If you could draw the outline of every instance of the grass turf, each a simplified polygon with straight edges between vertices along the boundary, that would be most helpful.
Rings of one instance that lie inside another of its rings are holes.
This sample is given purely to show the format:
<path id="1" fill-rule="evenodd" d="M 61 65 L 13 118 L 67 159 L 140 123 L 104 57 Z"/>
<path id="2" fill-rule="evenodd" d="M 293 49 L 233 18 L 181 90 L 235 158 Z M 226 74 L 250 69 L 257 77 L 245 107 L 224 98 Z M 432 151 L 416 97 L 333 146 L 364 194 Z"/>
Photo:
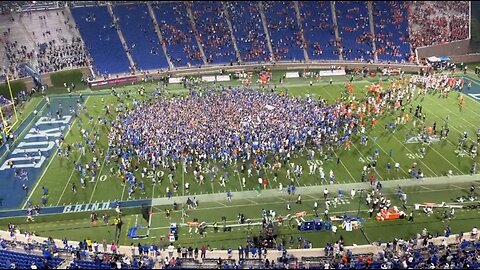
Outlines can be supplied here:
<path id="1" fill-rule="evenodd" d="M 341 150 L 336 153 L 340 161 L 337 165 L 337 158 L 326 160 L 317 154 L 315 163 L 322 164 L 326 175 L 331 168 L 335 173 L 337 183 L 348 183 L 359 182 L 361 170 L 369 156 L 378 148 L 381 154 L 377 166 L 377 177 L 381 180 L 408 178 L 407 169 L 413 162 L 417 162 L 427 176 L 441 176 L 452 170 L 454 174 L 467 174 L 474 160 L 468 156 L 459 157 L 454 153 L 458 136 L 466 130 L 473 138 L 479 125 L 480 107 L 471 99 L 467 99 L 461 114 L 457 103 L 458 93 L 451 93 L 447 99 L 432 95 L 417 97 L 412 105 L 422 104 L 425 113 L 427 126 L 437 122 L 437 128 L 442 125 L 446 115 L 450 116 L 451 130 L 448 139 L 427 147 L 425 156 L 419 154 L 420 144 L 407 144 L 405 140 L 406 134 L 415 132 L 411 122 L 392 133 L 384 129 L 385 124 L 393 122 L 398 113 L 380 118 L 376 127 L 368 132 L 369 142 L 368 146 L 361 146 L 355 139 L 351 150 Z M 118 100 L 109 94 L 102 96 L 90 96 L 86 100 L 87 113 L 83 111 L 75 121 L 66 137 L 66 143 L 77 143 L 82 141 L 80 130 L 84 128 L 93 132 L 100 131 L 100 138 L 96 153 L 87 152 L 86 156 L 82 157 L 74 150 L 69 158 L 55 156 L 48 165 L 36 188 L 31 195 L 31 202 L 38 203 L 42 194 L 41 186 L 49 187 L 48 206 L 117 200 L 127 200 L 125 188 L 120 185 L 119 177 L 110 173 L 110 165 L 98 152 L 106 150 L 108 129 L 96 121 L 98 115 L 104 115 L 103 104 L 111 104 L 111 108 L 115 108 Z M 109 239 L 113 238 L 112 227 L 98 225 L 93 230 L 85 214 L 77 214 L 73 220 L 62 221 L 62 217 L 49 217 L 42 223 L 27 225 L 23 228 L 56 237 L 68 236 L 79 240 L 86 237 L 102 238 L 102 234 Z M 225 189 L 221 188 L 217 180 L 211 183 L 207 179 L 204 187 L 195 183 L 191 167 L 183 174 L 180 163 L 174 177 L 181 187 L 175 195 L 187 195 L 183 189 L 185 181 L 191 182 L 190 194 L 253 190 L 257 185 L 255 173 L 244 189 L 240 180 L 243 176 L 235 165 L 220 169 L 220 173 L 228 171 L 230 178 Z M 277 91 L 283 91 L 286 86 L 289 94 L 297 96 L 311 95 L 315 98 L 322 98 L 332 102 L 339 98 L 344 89 L 345 77 L 332 85 L 325 81 L 315 82 L 313 86 L 308 86 L 309 79 L 289 79 L 281 86 L 277 85 Z M 85 189 L 78 188 L 78 192 L 74 194 L 69 190 L 73 181 L 80 188 L 79 174 L 73 170 L 73 160 L 83 163 L 91 161 L 93 155 L 97 155 L 99 159 L 100 169 L 95 182 L 88 183 Z M 375 222 L 366 221 L 364 235 L 357 231 L 344 236 L 348 242 L 359 244 L 379 239 L 394 227 L 398 229 L 404 227 L 397 222 L 391 222 L 389 226 L 380 226 Z M 269 203 L 283 209 L 285 201 L 274 199 L 270 202 L 264 202 L 260 197 L 256 205 L 251 202 L 240 202 L 240 207 L 230 206 L 225 212 L 235 216 L 238 210 L 246 211 L 246 204 L 251 214 L 257 216 L 263 205 Z M 238 230 L 226 235 L 222 233 L 217 236 L 210 234 L 206 239 L 212 246 L 222 247 L 226 238 L 232 244 L 243 243 L 246 231 Z M 303 164 L 304 174 L 298 179 L 297 186 L 321 185 L 318 176 L 308 175 L 308 159 L 300 155 L 293 159 L 294 164 Z M 145 178 L 145 194 L 134 194 L 133 199 L 146 199 L 165 196 L 165 188 L 170 184 L 165 181 L 155 187 Z M 210 221 L 218 220 L 220 212 L 218 207 L 225 207 L 223 203 L 206 203 L 206 210 L 197 210 L 202 217 L 207 217 Z M 153 217 L 152 223 L 157 229 L 152 231 L 151 236 L 165 235 L 169 221 L 161 214 Z M 356 81 L 354 86 L 357 99 L 365 95 L 369 81 Z M 334 239 L 339 236 L 306 233 L 315 244 Z M 454 222 L 461 229 L 469 229 L 470 214 L 460 215 Z M 142 220 L 138 215 L 129 215 L 123 219 L 128 227 Z M 172 85 L 168 87 L 170 95 L 186 94 L 186 90 L 179 86 Z M 385 168 L 387 162 L 401 164 L 401 170 L 388 173 Z M 285 168 L 281 169 L 278 179 L 284 186 L 288 185 L 285 175 Z M 197 236 L 188 236 L 181 243 L 189 244 L 198 241 Z M 426 219 L 422 222 L 438 229 L 445 225 L 437 222 L 431 223 Z M 400 230 L 399 235 L 410 235 L 419 230 L 415 229 Z M 282 235 L 297 235 L 299 232 L 281 229 Z M 355 210 L 358 204 L 352 203 L 344 206 L 345 210 Z M 123 87 L 120 91 L 137 89 L 138 85 Z M 128 243 L 125 231 L 121 237 L 122 243 Z M 276 188 L 278 183 L 269 182 L 269 188 Z M 275 73 L 272 81 L 277 81 L 281 73 Z M 439 192 L 432 192 L 431 198 L 437 198 Z M 96 93 L 108 94 L 109 90 L 101 90 Z M 447 197 L 453 195 L 448 191 L 442 191 Z M 235 220 L 234 216 L 229 216 L 227 220 Z M 271 174 L 267 169 L 266 174 L 271 179 Z M 145 87 L 149 88 L 155 85 L 151 83 Z M 179 219 L 176 212 L 172 218 Z M 131 99 L 126 103 L 131 107 Z M 94 121 L 89 121 L 89 116 L 93 117 Z M 390 149 L 394 154 L 389 157 Z M 229 85 L 237 85 L 236 81 Z M 135 99 L 141 98 L 134 94 Z"/>

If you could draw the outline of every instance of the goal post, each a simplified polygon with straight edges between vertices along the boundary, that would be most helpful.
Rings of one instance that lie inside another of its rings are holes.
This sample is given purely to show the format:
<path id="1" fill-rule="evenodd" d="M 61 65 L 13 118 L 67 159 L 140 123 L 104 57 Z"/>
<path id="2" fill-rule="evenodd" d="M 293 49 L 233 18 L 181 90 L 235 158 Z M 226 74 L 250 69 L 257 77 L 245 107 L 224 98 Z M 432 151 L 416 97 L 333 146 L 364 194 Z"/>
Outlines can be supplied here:
<path id="1" fill-rule="evenodd" d="M 8 88 L 8 91 L 10 95 L 10 99 L 4 98 L 9 101 L 11 103 L 0 106 L 0 118 L 2 126 L 1 133 L 2 131 L 2 138 L 7 138 L 10 133 L 11 129 L 12 131 L 13 126 L 15 126 L 18 121 L 18 116 L 16 108 L 14 96 L 11 87 L 9 78 L 7 74 L 5 76 L 6 80 L 6 84 Z M 8 121 L 9 116 L 10 114 L 11 116 L 14 121 Z M 11 107 L 11 110 L 5 110 L 5 108 L 8 108 Z M 12 115 L 11 114 L 13 110 L 13 115 Z"/>

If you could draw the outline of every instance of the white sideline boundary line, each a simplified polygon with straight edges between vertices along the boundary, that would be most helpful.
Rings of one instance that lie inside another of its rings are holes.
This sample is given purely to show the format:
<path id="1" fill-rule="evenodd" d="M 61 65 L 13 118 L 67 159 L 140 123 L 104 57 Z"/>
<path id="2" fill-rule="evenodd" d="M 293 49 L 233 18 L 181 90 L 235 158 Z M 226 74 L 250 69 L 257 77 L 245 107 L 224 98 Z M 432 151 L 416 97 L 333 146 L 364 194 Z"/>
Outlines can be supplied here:
<path id="1" fill-rule="evenodd" d="M 97 178 L 95 182 L 96 182 L 89 201 L 89 205 L 92 202 L 94 195 L 95 192 L 98 184 L 100 181 L 100 177 L 102 176 L 101 172 L 102 173 L 107 157 L 108 147 L 107 145 L 107 151 L 105 153 L 104 159 L 102 163 L 102 165 L 98 174 L 97 173 Z"/>
<path id="2" fill-rule="evenodd" d="M 59 148 L 57 147 L 53 154 L 53 155 L 49 162 L 45 168 L 42 174 L 36 183 L 34 187 L 30 193 L 22 208 L 25 208 L 27 204 L 27 203 L 31 198 L 34 192 L 38 187 L 41 181 L 42 179 L 43 181 L 44 176 L 48 170 L 48 169 L 53 161 L 57 156 L 58 150 Z M 71 125 L 68 126 L 68 128 L 67 133 L 66 133 L 64 138 L 66 139 L 71 130 L 78 118 L 79 117 L 75 118 Z M 90 97 L 89 95 L 85 101 L 85 105 L 86 105 Z M 57 207 L 60 202 L 60 199 L 59 202 L 57 203 Z M 42 107 L 42 110 L 44 110 L 44 107 Z M 74 171 L 73 169 L 72 173 L 73 175 L 73 171 Z M 63 192 L 62 195 L 63 197 Z"/>
<path id="3" fill-rule="evenodd" d="M 57 203 L 57 205 L 58 207 L 68 186 L 72 178 L 75 171 L 75 168 L 72 168 L 72 171 L 69 178 L 67 183 L 66 183 L 63 191 Z M 85 109 L 86 109 L 88 101 L 90 97 L 90 96 L 86 98 L 85 105 Z M 97 121 L 92 128 L 92 132 L 93 131 L 98 123 Z M 82 155 L 79 155 L 78 159 L 77 160 L 77 164 L 80 159 L 81 159 Z M 76 120 L 79 118 L 77 117 L 75 120 Z M 73 123 L 72 126 L 73 128 Z M 70 130 L 67 132 L 68 133 Z M 65 137 L 66 139 L 66 136 Z"/>
<path id="4" fill-rule="evenodd" d="M 342 160 L 340 160 L 341 165 L 343 166 L 354 182 L 358 182 L 353 176 L 346 166 L 344 164 Z M 333 100 L 334 100 L 336 99 L 332 97 L 332 96 L 328 91 L 324 91 L 329 97 L 330 98 Z M 339 158 L 336 152 L 334 151 L 335 156 L 338 158 Z M 337 179 L 334 180 L 338 181 Z M 351 144 L 354 145 L 354 143 Z M 326 180 L 329 181 L 329 180 L 330 179 Z M 356 148 L 355 145 L 354 147 Z M 357 150 L 358 152 L 358 149 Z"/>
<path id="5" fill-rule="evenodd" d="M 409 153 L 413 154 L 413 152 L 401 141 L 394 135 L 395 136 L 392 136 L 395 140 L 399 142 Z M 434 177 L 438 177 L 438 176 L 435 172 L 434 170 L 433 170 L 425 163 L 420 159 L 418 159 L 419 161 L 420 162 L 429 170 L 436 176 Z"/>

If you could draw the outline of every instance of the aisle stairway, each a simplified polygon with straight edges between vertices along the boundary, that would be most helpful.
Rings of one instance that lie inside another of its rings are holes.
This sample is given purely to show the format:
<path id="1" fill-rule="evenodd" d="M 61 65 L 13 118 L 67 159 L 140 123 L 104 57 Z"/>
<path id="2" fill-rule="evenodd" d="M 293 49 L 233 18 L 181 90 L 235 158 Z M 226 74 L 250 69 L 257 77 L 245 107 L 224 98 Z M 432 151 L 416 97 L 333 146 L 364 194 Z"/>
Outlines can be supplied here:
<path id="1" fill-rule="evenodd" d="M 127 57 L 129 61 L 130 66 L 134 72 L 135 70 L 135 64 L 133 60 L 132 56 L 128 48 L 126 41 L 120 28 L 118 24 L 116 22 L 115 25 L 116 23 L 116 28 L 115 26 L 118 35 L 122 43 L 124 49 L 127 55 Z M 117 19 L 113 12 L 112 4 L 109 2 L 108 1 L 107 8 L 109 13 L 115 22 L 118 21 L 117 20 Z"/>
<path id="2" fill-rule="evenodd" d="M 173 64 L 172 63 L 165 44 L 163 41 L 164 40 L 157 20 L 154 13 L 153 9 L 150 3 L 148 2 L 147 1 L 147 5 L 149 13 L 154 25 L 155 31 L 157 34 L 161 44 L 168 63 L 170 68 L 174 68 Z"/>
<path id="3" fill-rule="evenodd" d="M 275 57 L 272 46 L 271 41 L 270 35 L 268 30 L 267 23 L 264 11 L 264 7 L 262 1 L 259 1 L 258 3 L 263 26 L 265 33 L 269 50 L 270 50 L 271 60 L 273 62 L 275 61 Z"/>
<path id="4" fill-rule="evenodd" d="M 207 59 L 205 55 L 205 53 L 203 49 L 202 43 L 198 34 L 198 32 L 196 28 L 195 22 L 193 14 L 191 7 L 191 4 L 186 4 L 187 14 L 188 12 L 188 17 L 190 18 L 190 22 L 196 39 L 198 44 L 198 45 L 204 64 L 207 64 Z"/>

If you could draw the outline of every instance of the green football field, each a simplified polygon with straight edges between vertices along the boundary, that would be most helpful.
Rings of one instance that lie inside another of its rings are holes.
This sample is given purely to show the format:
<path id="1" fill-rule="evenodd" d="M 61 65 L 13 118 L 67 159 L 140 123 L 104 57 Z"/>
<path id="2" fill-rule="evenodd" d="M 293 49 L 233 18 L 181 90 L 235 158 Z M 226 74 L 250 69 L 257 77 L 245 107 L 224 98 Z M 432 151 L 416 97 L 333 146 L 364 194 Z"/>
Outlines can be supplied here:
<path id="1" fill-rule="evenodd" d="M 432 126 L 435 121 L 438 130 L 449 117 L 450 132 L 448 138 L 425 145 L 411 137 L 419 134 L 421 124 L 414 126 L 411 121 L 392 132 L 384 126 L 394 122 L 401 112 L 385 115 L 379 119 L 376 127 L 367 130 L 369 140 L 367 146 L 361 145 L 359 136 L 354 138 L 350 151 L 342 148 L 330 157 L 317 152 L 313 160 L 308 159 L 306 152 L 297 154 L 291 162 L 303 165 L 303 174 L 295 180 L 297 187 L 311 187 L 311 193 L 304 196 L 304 205 L 294 205 L 295 197 L 282 194 L 274 197 L 236 198 L 229 204 L 225 199 L 202 203 L 199 208 L 190 212 L 187 220 L 195 218 L 208 223 L 219 222 L 224 215 L 230 225 L 236 223 L 236 215 L 241 212 L 258 221 L 262 209 L 266 208 L 285 213 L 285 203 L 291 202 L 293 211 L 306 210 L 311 212 L 313 201 L 319 199 L 320 210 L 325 208 L 321 202 L 323 187 L 318 175 L 309 175 L 309 165 L 323 166 L 327 180 L 330 169 L 335 173 L 335 184 L 360 183 L 362 167 L 368 164 L 376 149 L 380 152 L 374 176 L 381 181 L 409 179 L 408 168 L 416 162 L 426 177 L 445 177 L 450 170 L 454 176 L 469 174 L 473 163 L 480 159 L 458 151 L 458 139 L 465 131 L 469 133 L 468 146 L 476 139 L 477 130 L 480 126 L 480 107 L 477 101 L 467 97 L 461 111 L 458 105 L 459 93 L 451 93 L 448 98 L 442 98 L 437 95 L 428 95 L 414 98 L 413 109 L 420 103 L 426 116 L 425 127 Z M 104 106 L 109 105 L 112 111 L 118 106 L 118 99 L 110 94 L 110 90 L 101 90 L 92 95 L 86 90 L 85 109 L 75 120 L 67 134 L 65 143 L 73 145 L 83 141 L 81 132 L 83 128 L 91 133 L 99 132 L 100 138 L 94 153 L 89 151 L 83 156 L 75 149 L 69 157 L 55 155 L 49 162 L 29 197 L 33 204 L 39 204 L 43 186 L 49 189 L 47 206 L 56 206 L 92 203 L 117 200 L 122 201 L 166 197 L 166 187 L 173 189 L 166 176 L 169 171 L 161 169 L 155 173 L 164 180 L 154 186 L 151 182 L 151 174 L 142 179 L 139 169 L 135 175 L 145 183 L 145 193 L 136 192 L 129 198 L 125 186 L 121 184 L 116 164 L 105 159 L 103 154 L 108 150 L 108 128 L 97 121 L 98 116 L 113 120 L 115 116 L 105 116 Z M 38 217 L 35 223 L 25 224 L 23 219 L 17 219 L 22 229 L 36 231 L 38 235 L 62 238 L 66 236 L 79 240 L 87 238 L 114 240 L 114 226 L 102 224 L 90 225 L 88 212 L 60 216 Z M 219 165 L 218 176 L 228 172 L 229 178 L 225 187 L 221 187 L 217 178 L 213 181 L 206 180 L 204 185 L 197 184 L 193 177 L 193 169 L 187 166 L 185 173 L 180 162 L 173 175 L 180 188 L 173 196 L 193 196 L 210 193 L 243 192 L 256 190 L 258 176 L 254 170 L 252 178 L 240 172 L 240 162 L 224 168 Z M 400 236 L 412 236 L 425 226 L 441 232 L 445 226 L 436 214 L 432 218 L 419 214 L 414 223 L 405 226 L 406 221 L 393 221 L 381 224 L 373 220 L 367 220 L 362 231 L 357 230 L 343 235 L 348 243 L 363 244 L 381 239 L 386 240 L 392 237 L 392 230 L 396 230 Z M 276 91 L 283 91 L 288 87 L 288 94 L 303 97 L 309 96 L 334 102 L 344 94 L 345 78 L 336 81 L 331 85 L 326 81 L 315 81 L 312 87 L 307 79 L 289 79 L 282 85 L 277 85 Z M 465 195 L 470 185 L 466 183 L 416 186 L 407 188 L 410 205 L 426 201 L 437 202 L 451 202 L 454 197 Z M 203 239 L 182 229 L 180 243 L 187 245 L 196 245 L 202 241 L 218 248 L 244 243 L 246 235 L 257 230 L 239 227 L 230 232 L 210 233 Z M 149 238 L 140 241 L 149 241 L 167 233 L 169 222 L 183 223 L 179 212 L 174 212 L 170 220 L 165 217 L 164 210 L 172 205 L 168 204 L 154 207 Z M 74 170 L 74 163 L 87 164 L 96 156 L 100 169 L 93 181 L 87 178 L 86 189 L 81 189 L 80 174 Z M 462 210 L 450 222 L 455 230 L 469 230 L 475 222 L 479 221 L 478 211 Z M 138 85 L 122 87 L 117 89 L 127 106 L 131 109 L 133 100 L 143 100 L 151 98 L 149 92 L 157 84 L 147 83 L 147 92 L 143 97 L 137 94 Z M 127 228 L 139 224 L 146 224 L 138 210 L 127 210 L 123 220 L 125 225 L 119 239 L 122 244 L 128 244 L 132 241 L 126 235 Z M 366 208 L 358 196 L 352 199 L 347 199 L 333 211 L 342 214 L 346 212 L 355 213 L 360 210 L 362 216 L 367 217 Z M 270 179 L 268 189 L 278 189 L 280 182 L 284 188 L 290 183 L 286 176 L 286 167 L 279 170 L 277 183 L 272 181 L 273 173 L 268 167 L 263 173 Z M 315 248 L 340 236 L 327 233 L 304 233 L 306 238 L 313 241 Z M 357 101 L 365 97 L 370 82 L 375 80 L 363 81 L 357 78 L 353 88 Z M 298 230 L 284 226 L 280 228 L 281 237 L 298 237 Z M 185 95 L 189 92 L 180 86 L 170 85 L 167 89 L 169 95 Z M 387 162 L 392 165 L 400 162 L 400 169 L 387 172 L 386 167 Z M 394 202 L 396 187 L 386 188 Z M 75 104 L 77 99 L 74 95 L 66 104 Z M 73 194 L 71 187 L 74 182 L 79 192 Z M 184 188 L 186 182 L 190 183 L 190 192 L 186 192 Z M 245 187 L 240 183 L 243 176 L 247 179 Z M 409 110 L 410 104 L 406 104 L 405 112 Z M 127 99 L 126 91 L 132 91 Z M 386 84 L 396 79 L 392 77 Z"/>

